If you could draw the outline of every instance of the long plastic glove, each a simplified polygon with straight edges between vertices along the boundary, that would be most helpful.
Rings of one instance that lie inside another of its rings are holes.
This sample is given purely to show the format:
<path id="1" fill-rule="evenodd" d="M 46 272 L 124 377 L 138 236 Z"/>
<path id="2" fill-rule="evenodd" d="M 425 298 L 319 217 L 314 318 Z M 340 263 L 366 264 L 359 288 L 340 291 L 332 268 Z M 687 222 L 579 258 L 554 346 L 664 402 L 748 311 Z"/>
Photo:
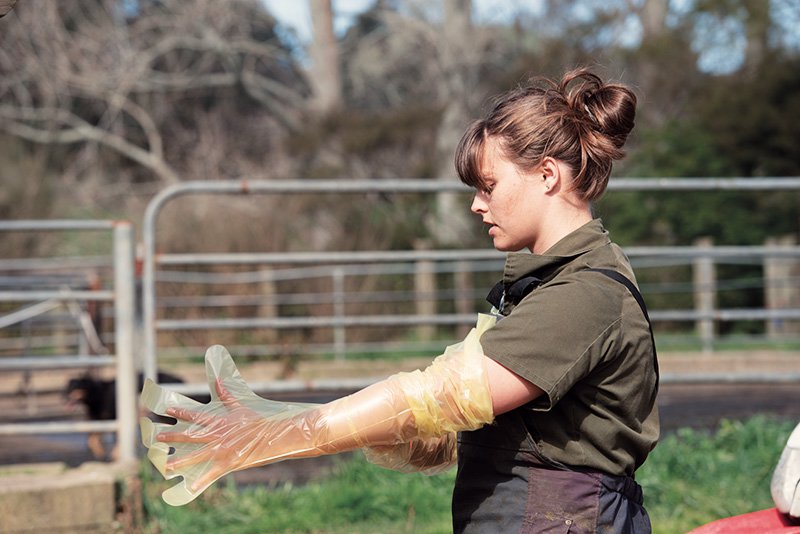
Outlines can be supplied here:
<path id="1" fill-rule="evenodd" d="M 405 473 L 420 472 L 427 475 L 434 475 L 445 471 L 454 466 L 457 460 L 457 432 L 451 432 L 439 437 L 413 439 L 409 442 L 386 446 L 376 446 L 363 449 L 366 459 L 375 465 Z"/>
<path id="2" fill-rule="evenodd" d="M 450 347 L 425 370 L 397 374 L 356 393 L 324 405 L 274 402 L 258 397 L 245 383 L 224 347 L 214 345 L 206 352 L 206 369 L 212 400 L 205 405 L 146 381 L 142 394 L 143 404 L 155 413 L 176 418 L 177 425 L 155 424 L 145 417 L 141 419 L 142 440 L 148 450 L 148 457 L 166 479 L 182 476 L 183 480 L 161 495 L 167 503 L 177 506 L 190 502 L 216 480 L 230 472 L 292 458 L 310 457 L 367 447 L 379 447 L 407 443 L 419 438 L 425 441 L 459 431 L 476 429 L 493 420 L 492 405 L 483 353 L 479 340 L 482 333 L 494 324 L 494 317 L 481 315 L 476 326 L 461 343 Z M 418 456 L 412 454 L 408 459 L 416 461 Z"/>

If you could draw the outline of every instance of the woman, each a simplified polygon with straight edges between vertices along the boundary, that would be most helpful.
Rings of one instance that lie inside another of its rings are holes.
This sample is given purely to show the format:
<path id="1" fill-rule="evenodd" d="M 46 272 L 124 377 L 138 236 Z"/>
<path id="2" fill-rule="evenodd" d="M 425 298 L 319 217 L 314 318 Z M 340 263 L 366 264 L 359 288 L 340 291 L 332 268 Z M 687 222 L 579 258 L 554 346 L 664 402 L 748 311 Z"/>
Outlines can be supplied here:
<path id="1" fill-rule="evenodd" d="M 503 521 L 508 527 L 502 531 L 518 531 L 522 524 L 532 532 L 566 532 L 564 525 L 573 525 L 569 532 L 646 532 L 650 529 L 639 486 L 631 478 L 658 440 L 657 363 L 646 311 L 639 305 L 630 265 L 619 248 L 610 241 L 600 221 L 592 218 L 591 203 L 605 191 L 613 160 L 623 157 L 622 147 L 634 123 L 636 98 L 626 86 L 606 84 L 586 70 L 567 73 L 558 85 L 530 86 L 505 94 L 486 118 L 473 124 L 462 138 L 455 162 L 462 181 L 478 190 L 471 208 L 488 226 L 496 248 L 509 252 L 502 287 L 505 291 L 501 311 L 506 317 L 483 335 L 480 342 L 494 372 L 489 374 L 496 424 L 462 434 L 458 450 L 459 466 L 453 504 L 455 531 L 490 531 Z M 516 298 L 514 291 L 531 293 Z M 533 254 L 512 252 L 526 248 Z"/>
<path id="2" fill-rule="evenodd" d="M 487 224 L 496 249 L 509 252 L 503 279 L 492 293 L 502 321 L 482 317 L 463 343 L 449 348 L 424 371 L 402 373 L 327 405 L 288 405 L 257 398 L 244 383 L 223 348 L 211 347 L 206 359 L 213 402 L 204 406 L 148 383 L 142 397 L 150 410 L 179 419 L 174 427 L 142 421 L 143 440 L 150 449 L 148 456 L 167 478 L 182 476 L 185 480 L 163 494 L 168 503 L 183 505 L 227 472 L 281 460 L 365 448 L 371 461 L 396 469 L 435 472 L 459 460 L 453 504 L 454 532 L 650 532 L 640 490 L 632 477 L 658 439 L 657 368 L 651 330 L 627 260 L 591 213 L 591 202 L 605 191 L 613 160 L 623 157 L 622 147 L 633 126 L 636 98 L 624 85 L 606 84 L 585 69 L 567 73 L 558 85 L 546 81 L 502 95 L 486 118 L 470 126 L 457 149 L 456 164 L 461 180 L 477 190 L 471 209 Z"/>

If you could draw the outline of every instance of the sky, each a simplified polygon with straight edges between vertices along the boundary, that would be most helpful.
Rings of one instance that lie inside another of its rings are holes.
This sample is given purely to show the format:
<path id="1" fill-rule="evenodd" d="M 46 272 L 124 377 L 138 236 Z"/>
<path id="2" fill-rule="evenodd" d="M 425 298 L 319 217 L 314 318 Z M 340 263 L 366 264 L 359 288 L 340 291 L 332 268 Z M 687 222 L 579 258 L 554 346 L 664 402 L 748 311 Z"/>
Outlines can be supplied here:
<path id="1" fill-rule="evenodd" d="M 301 42 L 309 42 L 311 34 L 311 20 L 308 0 L 261 0 L 270 12 L 282 23 L 295 29 Z M 474 15 L 476 19 L 486 21 L 510 16 L 521 11 L 535 11 L 540 0 L 474 0 Z M 337 34 L 343 34 L 352 22 L 353 18 L 367 9 L 373 4 L 376 0 L 332 0 L 334 13 L 334 26 Z"/>
<path id="2" fill-rule="evenodd" d="M 295 29 L 298 37 L 302 42 L 308 42 L 311 34 L 311 20 L 308 1 L 288 0 L 261 0 L 267 9 L 281 22 Z M 346 31 L 353 17 L 364 11 L 373 4 L 375 0 L 333 0 L 333 8 L 335 17 L 334 24 L 337 34 Z"/>
<path id="3" fill-rule="evenodd" d="M 701 50 L 699 64 L 700 68 L 709 72 L 725 73 L 735 70 L 743 59 L 744 49 L 744 41 L 743 28 L 736 26 L 736 20 L 727 20 L 728 28 L 721 28 L 718 19 L 709 22 L 717 25 L 717 32 L 700 32 L 696 44 Z M 311 32 L 311 20 L 308 0 L 261 0 L 270 12 L 283 24 L 294 29 L 300 42 L 304 44 L 310 42 Z M 540 0 L 473 0 L 474 14 L 475 20 L 490 22 L 513 17 L 521 12 L 536 12 L 541 6 Z M 332 0 L 334 12 L 334 25 L 336 33 L 342 36 L 356 16 L 370 7 L 376 0 Z M 788 42 L 795 46 L 800 46 L 800 32 L 791 31 Z M 672 6 L 679 11 L 689 5 L 688 0 L 673 0 Z M 705 42 L 703 35 L 713 35 L 724 40 L 720 43 Z M 796 16 L 786 23 L 791 29 L 800 18 Z M 635 31 L 630 34 L 635 35 Z"/>

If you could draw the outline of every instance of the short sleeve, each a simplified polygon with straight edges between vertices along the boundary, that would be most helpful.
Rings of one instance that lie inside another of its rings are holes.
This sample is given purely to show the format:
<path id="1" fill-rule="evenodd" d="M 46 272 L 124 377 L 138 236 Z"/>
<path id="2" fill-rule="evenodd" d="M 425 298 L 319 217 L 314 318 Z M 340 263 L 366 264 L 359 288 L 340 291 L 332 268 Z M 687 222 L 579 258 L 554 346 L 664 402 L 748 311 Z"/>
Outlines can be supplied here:
<path id="1" fill-rule="evenodd" d="M 614 353 L 611 349 L 618 335 L 621 316 L 621 296 L 606 285 L 593 284 L 584 278 L 571 277 L 536 289 L 519 303 L 508 316 L 503 318 L 480 339 L 486 355 L 543 390 L 545 395 L 535 400 L 531 407 L 540 410 L 548 410 L 560 400 L 572 386 L 586 376 L 603 361 L 605 354 Z"/>

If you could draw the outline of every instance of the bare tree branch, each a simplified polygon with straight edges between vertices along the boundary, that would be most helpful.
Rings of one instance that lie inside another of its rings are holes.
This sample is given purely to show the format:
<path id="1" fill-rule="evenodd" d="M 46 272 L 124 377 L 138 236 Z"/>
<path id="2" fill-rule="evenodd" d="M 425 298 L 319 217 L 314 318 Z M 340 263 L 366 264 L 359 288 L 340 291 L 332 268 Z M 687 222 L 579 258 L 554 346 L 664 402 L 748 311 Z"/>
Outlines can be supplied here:
<path id="1" fill-rule="evenodd" d="M 47 143 L 68 144 L 89 141 L 93 141 L 110 148 L 151 170 L 166 182 L 170 184 L 180 181 L 178 176 L 160 156 L 136 146 L 125 139 L 93 126 L 74 115 L 69 115 L 59 109 L 23 109 L 0 106 L 0 115 L 4 120 L 0 124 L 0 128 L 14 135 L 39 143 Z M 18 121 L 35 116 L 36 120 L 51 124 L 53 128 L 38 128 Z"/>
<path id="2" fill-rule="evenodd" d="M 290 131 L 297 128 L 309 95 L 300 70 L 292 67 L 293 59 L 274 34 L 274 21 L 255 0 L 231 0 L 225 3 L 208 0 L 165 0 L 143 6 L 134 18 L 125 20 L 113 2 L 74 0 L 27 0 L 18 11 L 18 20 L 0 35 L 0 96 L 3 104 L 0 129 L 27 140 L 44 144 L 99 143 L 170 183 L 198 161 L 220 166 L 217 173 L 230 172 L 237 167 L 250 168 L 248 157 L 247 139 L 238 136 L 249 123 L 260 132 L 266 127 Z M 201 124 L 219 131 L 213 137 L 226 158 L 209 161 L 210 150 L 201 151 L 196 142 Z M 73 154 L 85 162 L 101 155 L 91 151 Z M 100 166 L 82 163 L 78 169 L 99 171 Z"/>

